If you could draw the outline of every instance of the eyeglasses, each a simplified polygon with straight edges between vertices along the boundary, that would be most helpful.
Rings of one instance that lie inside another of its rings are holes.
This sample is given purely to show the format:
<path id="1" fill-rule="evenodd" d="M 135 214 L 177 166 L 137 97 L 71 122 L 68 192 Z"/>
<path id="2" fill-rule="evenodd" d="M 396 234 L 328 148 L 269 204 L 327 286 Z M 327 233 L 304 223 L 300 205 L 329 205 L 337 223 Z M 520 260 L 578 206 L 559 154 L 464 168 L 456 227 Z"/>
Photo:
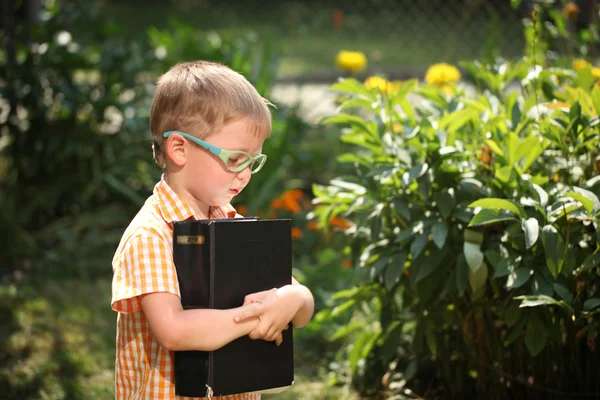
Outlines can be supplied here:
<path id="1" fill-rule="evenodd" d="M 166 138 L 172 134 L 178 134 L 188 139 L 214 154 L 223 162 L 227 170 L 234 172 L 239 172 L 250 166 L 251 175 L 257 172 L 262 168 L 266 161 L 267 157 L 265 154 L 259 154 L 255 157 L 244 151 L 235 151 L 223 149 L 180 131 L 169 131 L 162 134 Z"/>

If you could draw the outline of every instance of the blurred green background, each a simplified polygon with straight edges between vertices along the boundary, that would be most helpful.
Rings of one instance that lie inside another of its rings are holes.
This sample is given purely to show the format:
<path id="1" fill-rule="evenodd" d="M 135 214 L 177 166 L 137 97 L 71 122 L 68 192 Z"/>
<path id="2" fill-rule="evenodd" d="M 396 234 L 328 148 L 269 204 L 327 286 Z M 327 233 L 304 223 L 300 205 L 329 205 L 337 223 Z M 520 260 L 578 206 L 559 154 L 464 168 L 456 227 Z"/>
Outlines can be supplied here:
<path id="1" fill-rule="evenodd" d="M 569 26 L 564 2 L 541 7 L 536 1 L 492 0 L 370 1 L 219 1 L 197 0 L 142 1 L 6 0 L 1 2 L 0 100 L 0 399 L 114 399 L 115 313 L 110 309 L 111 259 L 123 231 L 161 175 L 152 159 L 148 120 L 149 106 L 157 77 L 178 61 L 201 59 L 219 61 L 246 75 L 263 95 L 275 101 L 272 135 L 263 148 L 270 160 L 233 205 L 255 216 L 292 218 L 294 226 L 294 275 L 313 290 L 318 314 L 306 328 L 296 331 L 297 385 L 282 394 L 264 397 L 277 399 L 425 398 L 411 391 L 389 391 L 390 375 L 363 367 L 378 360 L 362 341 L 353 346 L 363 326 L 350 319 L 365 312 L 375 319 L 381 310 L 356 301 L 339 307 L 338 291 L 372 283 L 359 266 L 357 248 L 345 219 L 332 219 L 318 226 L 315 219 L 314 185 L 325 185 L 337 176 L 359 176 L 358 165 L 337 160 L 356 143 L 340 140 L 343 128 L 318 123 L 323 117 L 340 112 L 338 105 L 347 98 L 328 89 L 341 78 L 353 78 L 358 86 L 369 76 L 378 75 L 394 80 L 424 79 L 430 65 L 443 62 L 515 60 L 539 52 L 537 62 L 568 67 L 575 56 L 594 61 L 597 31 L 584 28 L 598 12 L 594 1 L 590 12 L 581 0 Z M 508 80 L 501 67 L 492 67 L 489 75 L 468 72 L 461 66 L 463 88 L 484 92 L 487 83 Z M 432 386 L 430 398 L 444 398 L 439 370 L 426 363 L 417 388 Z M 339 51 L 363 52 L 368 63 L 354 72 L 335 61 Z M 419 318 L 407 311 L 398 350 L 413 361 L 415 355 L 402 352 Z M 449 100 L 437 115 L 419 114 L 433 119 L 462 110 L 459 102 Z M 383 109 L 370 125 L 385 129 Z M 444 87 L 429 95 L 442 100 Z M 481 383 L 472 376 L 464 378 L 474 386 Z M 591 68 L 586 79 L 593 85 Z M 379 176 L 376 168 L 367 177 Z M 361 205 L 373 200 L 366 196 Z"/>

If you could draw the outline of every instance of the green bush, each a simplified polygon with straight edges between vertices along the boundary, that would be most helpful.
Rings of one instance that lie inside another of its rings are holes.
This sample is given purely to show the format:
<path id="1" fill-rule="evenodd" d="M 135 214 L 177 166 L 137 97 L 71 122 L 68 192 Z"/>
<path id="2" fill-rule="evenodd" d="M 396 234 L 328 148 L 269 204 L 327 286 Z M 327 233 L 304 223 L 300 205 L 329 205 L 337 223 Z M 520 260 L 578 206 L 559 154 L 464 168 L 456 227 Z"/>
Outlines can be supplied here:
<path id="1" fill-rule="evenodd" d="M 600 90 L 588 68 L 577 71 L 554 68 L 543 69 L 526 59 L 512 64 L 501 60 L 496 64 L 464 63 L 476 90 L 469 94 L 453 86 L 420 85 L 414 80 L 404 82 L 397 90 L 368 89 L 353 78 L 332 85 L 332 89 L 341 93 L 341 113 L 322 122 L 342 126 L 341 141 L 353 145 L 353 151 L 338 156 L 338 162 L 354 165 L 355 173 L 336 178 L 327 185 L 315 185 L 315 217 L 325 228 L 333 215 L 351 219 L 354 224 L 345 232 L 355 267 L 355 281 L 353 286 L 334 295 L 336 306 L 320 312 L 319 320 L 342 316 L 348 321 L 336 335 L 347 339 L 345 369 L 352 376 L 352 383 L 364 396 L 379 394 L 404 398 L 412 392 L 428 398 L 564 398 L 577 393 L 600 393 L 598 385 L 600 362 L 596 341 L 598 335 L 600 240 L 600 152 Z"/>

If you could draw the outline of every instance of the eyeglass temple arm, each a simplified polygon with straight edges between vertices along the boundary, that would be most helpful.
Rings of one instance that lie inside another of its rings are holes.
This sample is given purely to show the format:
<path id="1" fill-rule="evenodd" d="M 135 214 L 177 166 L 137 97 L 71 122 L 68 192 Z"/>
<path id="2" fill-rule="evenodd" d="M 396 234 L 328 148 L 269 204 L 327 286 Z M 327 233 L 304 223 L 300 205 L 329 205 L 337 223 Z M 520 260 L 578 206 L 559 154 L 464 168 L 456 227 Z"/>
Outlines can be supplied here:
<path id="1" fill-rule="evenodd" d="M 175 133 L 179 134 L 193 141 L 211 152 L 217 156 L 221 156 L 220 155 L 222 149 L 209 143 L 185 133 L 180 131 L 169 131 L 164 134 L 165 137 L 168 137 L 170 134 Z"/>

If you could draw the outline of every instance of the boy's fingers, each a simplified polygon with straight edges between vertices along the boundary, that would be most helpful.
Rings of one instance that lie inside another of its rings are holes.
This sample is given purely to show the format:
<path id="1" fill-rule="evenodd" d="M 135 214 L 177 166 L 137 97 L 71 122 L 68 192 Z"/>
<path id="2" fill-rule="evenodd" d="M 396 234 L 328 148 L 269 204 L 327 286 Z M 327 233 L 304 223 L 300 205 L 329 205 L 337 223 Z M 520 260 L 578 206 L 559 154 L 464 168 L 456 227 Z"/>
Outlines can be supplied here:
<path id="1" fill-rule="evenodd" d="M 282 334 L 280 334 L 276 337 L 275 342 L 277 346 L 280 346 L 283 340 Z"/>
<path id="2" fill-rule="evenodd" d="M 244 306 L 241 308 L 239 313 L 234 317 L 234 322 L 241 322 L 250 318 L 259 317 L 262 312 L 262 304 L 259 302 L 255 302 Z"/>

